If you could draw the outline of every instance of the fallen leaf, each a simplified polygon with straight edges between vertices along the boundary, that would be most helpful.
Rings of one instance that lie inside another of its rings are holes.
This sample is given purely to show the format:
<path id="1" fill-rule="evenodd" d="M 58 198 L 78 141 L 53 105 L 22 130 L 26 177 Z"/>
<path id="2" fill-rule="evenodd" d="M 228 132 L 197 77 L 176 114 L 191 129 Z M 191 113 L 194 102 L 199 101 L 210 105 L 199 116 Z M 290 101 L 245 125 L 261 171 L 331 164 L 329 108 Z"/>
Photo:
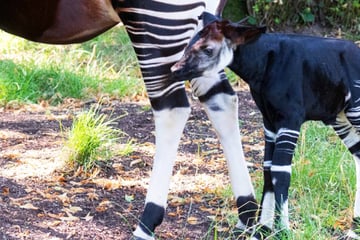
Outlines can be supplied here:
<path id="1" fill-rule="evenodd" d="M 65 177 L 63 176 L 59 176 L 57 179 L 57 181 L 61 183 L 65 183 L 67 181 Z"/>
<path id="2" fill-rule="evenodd" d="M 3 187 L 2 190 L 2 194 L 5 195 L 9 195 L 10 191 L 11 190 L 7 187 Z"/>
<path id="3" fill-rule="evenodd" d="M 134 167 L 133 166 L 142 162 L 142 159 L 138 159 L 131 161 L 130 166 L 130 167 Z"/>
<path id="4" fill-rule="evenodd" d="M 69 212 L 73 214 L 78 212 L 83 210 L 82 209 L 82 208 L 74 206 L 71 206 L 68 208 L 63 209 L 63 212 L 64 210 L 67 214 Z"/>
<path id="5" fill-rule="evenodd" d="M 198 224 L 198 218 L 194 217 L 188 217 L 187 220 L 188 223 L 192 225 L 194 225 Z"/>
<path id="6" fill-rule="evenodd" d="M 229 230 L 229 228 L 227 227 L 216 227 L 217 232 L 228 232 Z"/>
<path id="7" fill-rule="evenodd" d="M 211 214 L 215 214 L 218 212 L 212 208 L 208 208 L 203 206 L 200 206 L 199 209 L 204 212 L 207 212 Z"/>
<path id="8" fill-rule="evenodd" d="M 132 195 L 125 195 L 125 201 L 129 203 L 130 203 L 134 200 L 134 196 Z"/>
<path id="9" fill-rule="evenodd" d="M 177 217 L 177 213 L 175 212 L 170 212 L 169 211 L 168 216 L 173 217 Z"/>
<path id="10" fill-rule="evenodd" d="M 54 221 L 50 223 L 46 224 L 50 227 L 55 227 L 60 225 L 61 223 L 61 221 L 57 220 L 55 221 Z"/>
<path id="11" fill-rule="evenodd" d="M 111 202 L 109 200 L 105 199 L 103 201 L 99 203 L 100 204 L 96 207 L 96 211 L 99 212 L 103 212 L 107 210 L 108 208 L 112 206 Z"/>
<path id="12" fill-rule="evenodd" d="M 90 215 L 90 212 L 84 217 L 81 218 L 83 219 L 88 222 L 88 221 L 92 221 L 93 220 L 93 216 Z"/>
<path id="13" fill-rule="evenodd" d="M 30 203 L 26 203 L 28 204 L 22 205 L 19 207 L 23 209 L 33 210 L 37 210 L 40 209 L 36 207 L 32 204 Z"/>
<path id="14" fill-rule="evenodd" d="M 54 213 L 47 213 L 48 216 L 52 218 L 59 219 L 64 216 L 64 213 L 52 214 Z"/>
<path id="15" fill-rule="evenodd" d="M 80 220 L 79 217 L 74 216 L 71 214 L 67 212 L 65 213 L 67 213 L 67 217 L 60 217 L 60 220 L 65 221 L 76 221 Z"/>
<path id="16" fill-rule="evenodd" d="M 69 197 L 67 197 L 67 193 L 63 193 L 65 194 L 59 195 L 57 197 L 63 204 L 64 205 L 69 205 L 71 202 Z"/>
<path id="17" fill-rule="evenodd" d="M 93 182 L 94 183 L 99 186 L 107 190 L 112 190 L 119 189 L 121 186 L 120 182 L 117 178 L 117 180 L 109 179 L 100 178 L 102 179 L 94 179 Z"/>
<path id="18" fill-rule="evenodd" d="M 98 194 L 97 194 L 94 192 L 89 192 L 87 195 L 89 199 L 89 200 L 94 201 L 94 200 L 98 200 L 99 198 Z"/>

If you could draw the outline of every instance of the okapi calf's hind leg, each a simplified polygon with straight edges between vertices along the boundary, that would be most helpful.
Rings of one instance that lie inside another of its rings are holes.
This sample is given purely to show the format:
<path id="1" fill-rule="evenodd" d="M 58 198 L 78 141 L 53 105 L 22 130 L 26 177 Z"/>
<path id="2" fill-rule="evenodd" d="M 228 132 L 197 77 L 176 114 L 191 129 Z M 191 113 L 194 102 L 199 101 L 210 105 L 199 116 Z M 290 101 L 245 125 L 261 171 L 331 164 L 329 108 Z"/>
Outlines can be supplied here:
<path id="1" fill-rule="evenodd" d="M 348 237 L 352 239 L 360 239 L 359 231 L 360 229 L 360 138 L 359 125 L 355 125 L 354 116 L 359 116 L 360 112 L 358 108 L 346 109 L 346 113 L 343 112 L 339 113 L 334 124 L 332 126 L 337 134 L 342 140 L 345 145 L 349 150 L 352 154 L 355 162 L 356 172 L 356 190 L 354 208 L 354 213 L 352 226 L 348 233 Z"/>
<path id="2" fill-rule="evenodd" d="M 227 161 L 230 178 L 233 192 L 235 197 L 239 215 L 239 219 L 236 228 L 242 231 L 250 232 L 249 228 L 253 225 L 258 207 L 255 198 L 254 192 L 244 155 L 238 121 L 238 98 L 227 80 L 226 75 L 222 72 L 218 78 L 212 78 L 202 77 L 191 81 L 192 87 L 196 96 L 198 96 L 212 124 L 216 131 L 224 151 L 225 157 Z"/>

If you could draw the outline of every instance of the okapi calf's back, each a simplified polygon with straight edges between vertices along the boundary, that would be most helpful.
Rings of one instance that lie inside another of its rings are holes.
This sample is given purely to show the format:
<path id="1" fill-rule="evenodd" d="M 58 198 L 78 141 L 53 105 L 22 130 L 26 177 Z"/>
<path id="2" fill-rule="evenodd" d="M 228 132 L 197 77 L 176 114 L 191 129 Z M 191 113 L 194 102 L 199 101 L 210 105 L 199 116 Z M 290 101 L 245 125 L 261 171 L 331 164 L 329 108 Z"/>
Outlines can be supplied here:
<path id="1" fill-rule="evenodd" d="M 186 50 L 182 59 L 172 67 L 173 75 L 180 80 L 191 79 L 203 75 L 211 75 L 216 73 L 227 66 L 249 84 L 251 93 L 263 116 L 265 136 L 264 173 L 264 186 L 258 222 L 260 226 L 253 234 L 253 239 L 262 239 L 268 235 L 274 226 L 289 229 L 288 208 L 288 189 L 290 184 L 291 168 L 291 163 L 302 123 L 308 120 L 320 120 L 327 124 L 332 125 L 338 135 L 353 155 L 357 166 L 357 187 L 354 208 L 354 221 L 353 228 L 359 228 L 360 217 L 360 48 L 351 42 L 343 40 L 299 35 L 265 33 L 265 28 L 232 23 L 226 20 L 217 19 L 213 16 L 208 15 L 208 24 L 193 40 Z M 347 234 L 352 237 L 356 236 L 355 231 L 351 230 Z"/>

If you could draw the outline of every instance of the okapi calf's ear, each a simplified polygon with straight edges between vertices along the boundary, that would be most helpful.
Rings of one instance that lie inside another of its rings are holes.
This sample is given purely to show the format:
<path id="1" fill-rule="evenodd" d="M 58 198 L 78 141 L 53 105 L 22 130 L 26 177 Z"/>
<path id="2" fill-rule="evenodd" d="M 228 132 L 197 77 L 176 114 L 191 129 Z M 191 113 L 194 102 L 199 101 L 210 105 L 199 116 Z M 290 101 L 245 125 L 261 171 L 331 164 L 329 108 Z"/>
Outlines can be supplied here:
<path id="1" fill-rule="evenodd" d="M 228 39 L 236 46 L 247 43 L 254 40 L 258 38 L 261 34 L 266 32 L 266 26 L 251 26 L 233 23 L 230 22 L 226 20 L 225 20 L 218 22 L 218 28 L 220 28 L 223 35 Z"/>

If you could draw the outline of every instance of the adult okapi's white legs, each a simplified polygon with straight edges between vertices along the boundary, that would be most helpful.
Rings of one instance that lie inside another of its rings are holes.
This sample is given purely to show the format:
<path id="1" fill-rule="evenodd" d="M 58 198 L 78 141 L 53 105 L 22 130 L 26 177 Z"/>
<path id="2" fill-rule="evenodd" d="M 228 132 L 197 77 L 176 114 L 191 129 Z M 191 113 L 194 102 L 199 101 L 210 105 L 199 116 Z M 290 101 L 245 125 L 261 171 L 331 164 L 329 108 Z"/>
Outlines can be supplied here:
<path id="1" fill-rule="evenodd" d="M 242 145 L 238 121 L 238 97 L 233 91 L 225 75 L 219 75 L 218 82 L 209 82 L 217 79 L 213 77 L 211 80 L 204 77 L 197 79 L 191 81 L 195 95 L 198 95 L 212 124 L 216 131 L 224 151 L 225 156 L 227 160 L 228 166 L 233 192 L 236 198 L 239 215 L 239 220 L 236 227 L 243 230 L 252 225 L 258 208 L 256 202 L 253 188 L 247 166 L 245 160 Z"/>
<path id="2" fill-rule="evenodd" d="M 156 134 L 156 150 L 150 182 L 145 202 L 145 209 L 139 225 L 133 234 L 141 239 L 148 240 L 154 239 L 152 235 L 156 226 L 160 225 L 163 219 L 165 211 L 170 181 L 179 143 L 184 127 L 190 112 L 190 107 L 184 107 L 182 108 L 176 108 L 158 111 L 154 111 L 154 115 Z"/>

